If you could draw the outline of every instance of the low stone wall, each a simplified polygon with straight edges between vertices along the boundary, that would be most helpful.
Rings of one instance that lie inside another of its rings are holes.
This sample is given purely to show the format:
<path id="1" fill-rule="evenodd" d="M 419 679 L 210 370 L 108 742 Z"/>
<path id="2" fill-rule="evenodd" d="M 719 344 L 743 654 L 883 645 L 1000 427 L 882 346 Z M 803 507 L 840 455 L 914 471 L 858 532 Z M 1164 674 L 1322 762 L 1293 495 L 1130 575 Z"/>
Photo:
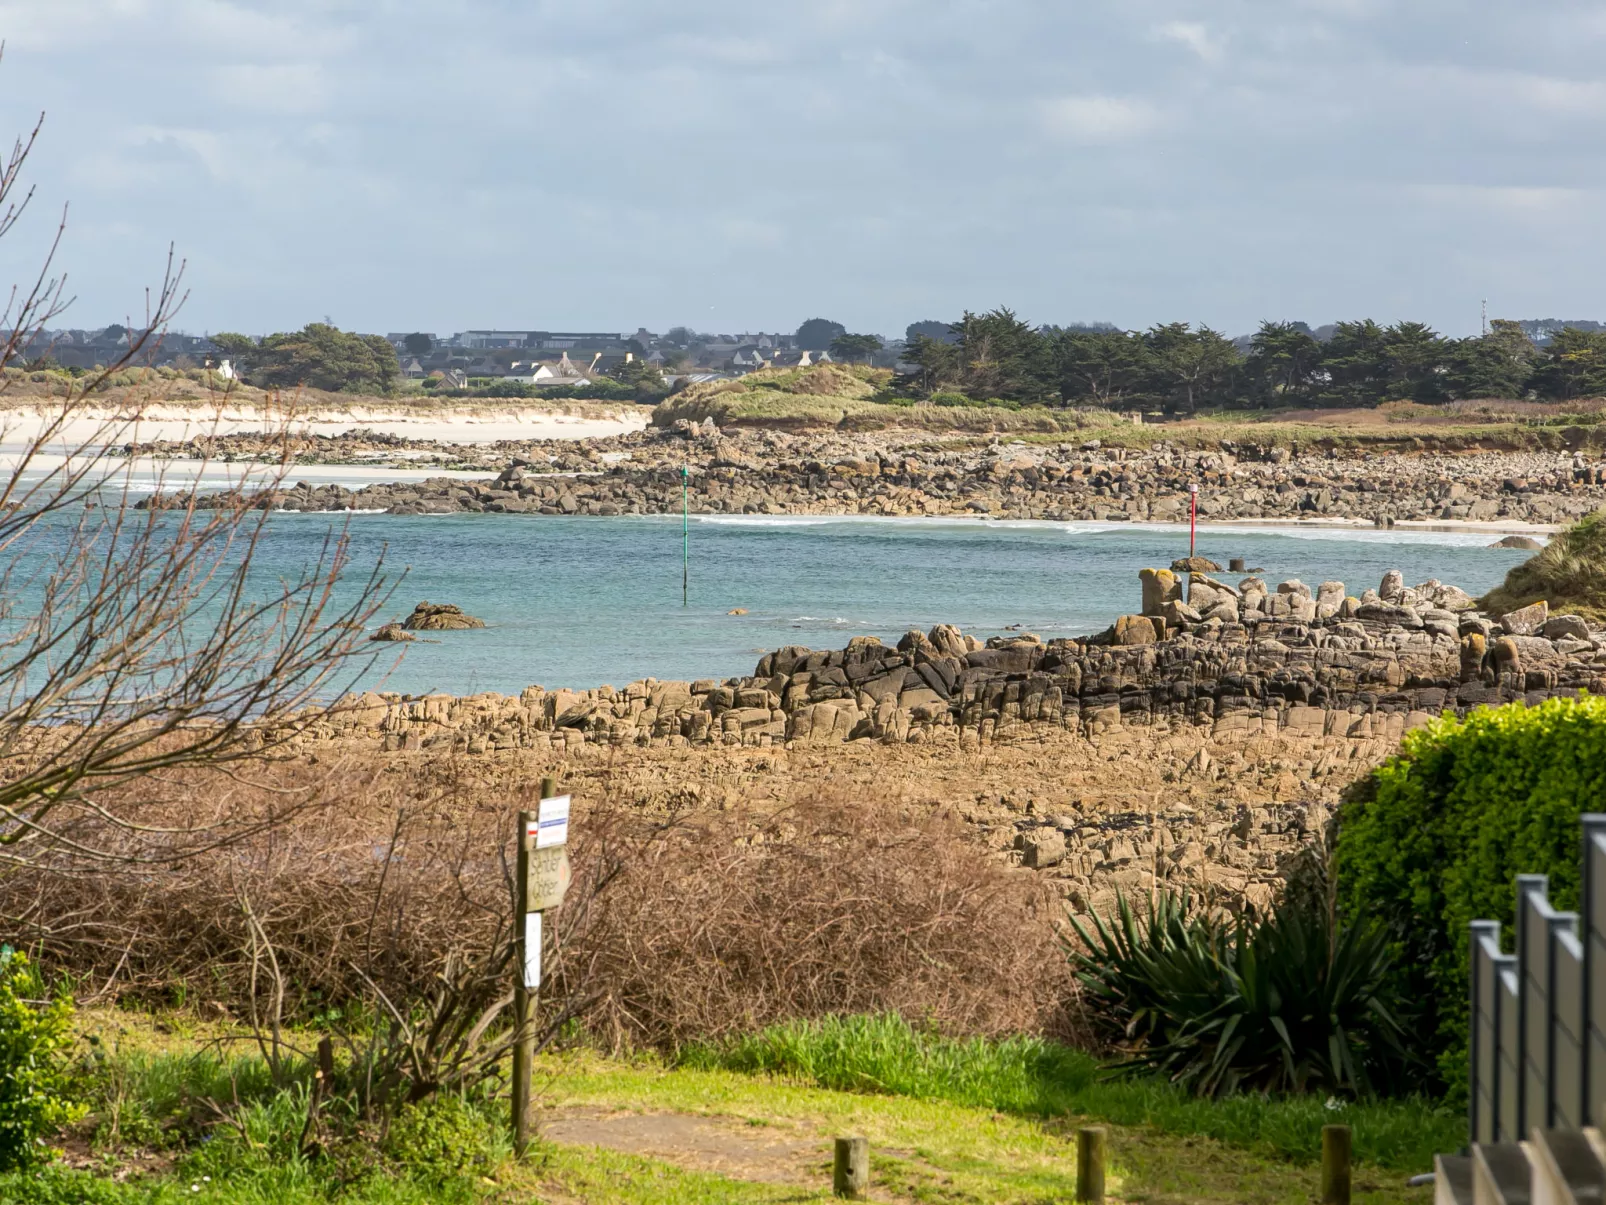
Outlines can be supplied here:
<path id="1" fill-rule="evenodd" d="M 980 642 L 947 625 L 908 633 L 894 648 L 861 636 L 839 651 L 786 647 L 763 657 L 749 677 L 691 682 L 646 680 L 582 691 L 527 689 L 519 697 L 365 694 L 323 725 L 322 736 L 378 738 L 390 751 L 447 745 L 472 753 L 523 748 L 558 750 L 589 742 L 654 746 L 823 744 L 860 739 L 915 743 L 954 734 L 963 748 L 1024 726 L 1049 725 L 1090 734 L 1159 722 L 1209 725 L 1222 740 L 1267 730 L 1390 739 L 1442 712 L 1585 691 L 1606 694 L 1606 638 L 1571 616 L 1550 617 L 1540 609 L 1498 619 L 1478 613 L 1465 593 L 1433 581 L 1408 589 L 1397 573 L 1355 598 L 1334 581 L 1312 590 L 1296 581 L 1270 588 L 1254 577 L 1235 585 L 1194 574 L 1185 603 L 1175 574 L 1145 570 L 1146 610 L 1089 639 L 1043 642 L 1031 635 Z"/>

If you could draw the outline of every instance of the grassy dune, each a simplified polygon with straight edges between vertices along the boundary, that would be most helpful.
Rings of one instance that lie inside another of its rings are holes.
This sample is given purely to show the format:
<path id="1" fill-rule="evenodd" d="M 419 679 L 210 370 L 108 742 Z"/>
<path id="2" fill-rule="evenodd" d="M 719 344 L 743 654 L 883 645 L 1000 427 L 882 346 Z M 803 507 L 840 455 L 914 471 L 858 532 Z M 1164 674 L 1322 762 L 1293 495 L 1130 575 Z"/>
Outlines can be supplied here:
<path id="1" fill-rule="evenodd" d="M 654 425 L 710 418 L 718 425 L 865 430 L 910 428 L 940 432 L 1009 433 L 1029 440 L 1061 441 L 1069 432 L 1114 447 L 1143 448 L 1160 441 L 1190 449 L 1213 449 L 1224 443 L 1362 451 L 1514 449 L 1554 450 L 1606 447 L 1606 407 L 1597 401 L 1564 404 L 1488 401 L 1427 405 L 1395 402 L 1372 410 L 1305 410 L 1231 411 L 1162 423 L 1134 424 L 1108 411 L 1003 405 L 937 405 L 893 396 L 889 370 L 830 364 L 800 369 L 768 370 L 731 380 L 701 383 L 672 396 L 654 410 Z"/>
<path id="2" fill-rule="evenodd" d="M 936 431 L 1023 432 L 1061 433 L 1080 430 L 1091 423 L 1107 423 L 1110 416 L 1039 407 L 945 406 L 894 398 L 890 392 L 891 372 L 857 365 L 830 364 L 806 368 L 767 370 L 730 380 L 700 383 L 672 396 L 654 410 L 653 424 L 666 427 L 683 418 L 698 422 L 710 417 L 717 425 L 762 426 L 789 428 L 833 427 L 851 430 L 870 430 L 903 427 Z"/>

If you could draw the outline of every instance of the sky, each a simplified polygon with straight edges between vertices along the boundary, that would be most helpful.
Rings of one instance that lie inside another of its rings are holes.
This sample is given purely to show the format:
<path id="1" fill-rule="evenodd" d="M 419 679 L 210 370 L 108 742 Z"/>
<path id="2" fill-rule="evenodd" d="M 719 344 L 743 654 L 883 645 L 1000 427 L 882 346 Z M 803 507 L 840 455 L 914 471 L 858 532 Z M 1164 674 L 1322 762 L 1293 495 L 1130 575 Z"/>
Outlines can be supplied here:
<path id="1" fill-rule="evenodd" d="M 71 206 L 59 260 L 76 301 L 64 324 L 91 327 L 139 316 L 171 244 L 187 266 L 179 330 L 268 332 L 328 319 L 349 330 L 450 332 L 469 328 L 791 330 L 812 315 L 890 336 L 910 322 L 1006 305 L 1033 322 L 1200 322 L 1240 335 L 1264 319 L 1418 318 L 1453 336 L 1476 333 L 1483 299 L 1492 317 L 1605 317 L 1606 5 L 1565 0 L 813 0 L 259 0 L 0 0 L 0 137 L 46 119 L 24 177 L 37 191 L 25 220 L 0 243 L 0 281 L 34 273 L 64 204 Z"/>

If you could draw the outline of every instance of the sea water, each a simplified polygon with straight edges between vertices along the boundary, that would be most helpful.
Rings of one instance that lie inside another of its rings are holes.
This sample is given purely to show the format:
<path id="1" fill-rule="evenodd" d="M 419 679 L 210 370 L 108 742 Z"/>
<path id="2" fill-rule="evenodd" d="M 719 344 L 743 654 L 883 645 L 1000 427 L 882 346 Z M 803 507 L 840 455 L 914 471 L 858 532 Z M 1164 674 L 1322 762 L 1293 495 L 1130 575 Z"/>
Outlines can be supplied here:
<path id="1" fill-rule="evenodd" d="M 422 634 L 417 644 L 372 644 L 380 656 L 361 684 L 408 693 L 517 692 L 530 684 L 577 688 L 642 679 L 722 678 L 751 672 L 762 653 L 787 644 L 836 649 L 856 634 L 894 641 L 909 629 L 949 622 L 981 638 L 1014 630 L 1034 632 L 1046 639 L 1095 633 L 1140 606 L 1139 569 L 1166 566 L 1189 551 L 1187 527 L 1124 524 L 800 517 L 692 517 L 689 535 L 689 591 L 682 603 L 682 534 L 680 517 L 541 517 L 483 514 L 432 516 L 284 514 L 270 516 L 258 564 L 274 576 L 293 575 L 312 562 L 332 526 L 347 531 L 357 573 L 381 557 L 396 588 L 373 622 L 402 619 L 418 600 L 456 603 L 488 624 L 484 630 Z M 1241 556 L 1269 582 L 1342 580 L 1352 595 L 1377 586 L 1387 569 L 1400 569 L 1410 585 L 1433 577 L 1479 594 L 1529 553 L 1488 548 L 1488 532 L 1213 526 L 1200 529 L 1198 552 L 1222 564 Z"/>

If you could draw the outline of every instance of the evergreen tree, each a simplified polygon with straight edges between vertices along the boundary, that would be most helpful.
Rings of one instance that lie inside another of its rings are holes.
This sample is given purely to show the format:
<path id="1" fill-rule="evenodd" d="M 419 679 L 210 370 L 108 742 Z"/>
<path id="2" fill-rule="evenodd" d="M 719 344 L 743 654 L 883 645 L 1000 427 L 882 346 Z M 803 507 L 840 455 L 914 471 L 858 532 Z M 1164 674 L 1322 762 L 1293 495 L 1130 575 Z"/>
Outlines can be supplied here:
<path id="1" fill-rule="evenodd" d="M 334 392 L 386 393 L 392 388 L 400 370 L 394 347 L 383 336 L 348 333 L 326 324 L 312 322 L 299 332 L 273 334 L 263 339 L 257 347 L 252 376 L 269 388 L 307 387 Z"/>
<path id="2" fill-rule="evenodd" d="M 1356 407 L 1374 407 L 1383 400 L 1391 370 L 1387 330 L 1375 321 L 1367 320 L 1337 323 L 1333 334 L 1323 349 L 1321 368 L 1326 377 L 1324 399 L 1331 404 Z"/>
<path id="3" fill-rule="evenodd" d="M 832 357 L 843 362 L 863 361 L 868 362 L 883 348 L 883 342 L 878 336 L 866 334 L 843 334 L 832 341 L 828 350 Z"/>
<path id="4" fill-rule="evenodd" d="M 840 323 L 821 318 L 812 318 L 802 323 L 796 333 L 795 338 L 799 348 L 814 351 L 828 350 L 832 342 L 846 333 L 846 328 Z"/>
<path id="5" fill-rule="evenodd" d="M 1324 348 L 1311 334 L 1308 326 L 1301 322 L 1278 322 L 1264 321 L 1251 340 L 1249 353 L 1246 358 L 1244 381 L 1252 400 L 1267 404 L 1301 404 L 1309 401 L 1318 378 Z"/>
<path id="6" fill-rule="evenodd" d="M 1552 335 L 1533 377 L 1533 384 L 1541 395 L 1559 400 L 1606 395 L 1606 332 L 1585 331 L 1575 327 L 1567 327 Z"/>
<path id="7" fill-rule="evenodd" d="M 1445 377 L 1451 350 L 1448 342 L 1423 323 L 1402 321 L 1387 329 L 1385 340 L 1388 374 L 1384 389 L 1388 400 L 1437 401 L 1445 396 Z"/>
<path id="8" fill-rule="evenodd" d="M 1449 395 L 1458 398 L 1521 398 L 1526 391 L 1539 352 L 1517 321 L 1498 319 L 1491 322 L 1487 335 L 1457 341 L 1451 351 L 1446 386 Z"/>
<path id="9" fill-rule="evenodd" d="M 953 328 L 958 333 L 961 364 L 961 382 L 965 393 L 979 400 L 1004 399 L 1022 402 L 1040 402 L 1058 394 L 1058 384 L 1047 339 L 1007 308 L 1001 307 L 980 315 L 968 312 Z"/>
<path id="10" fill-rule="evenodd" d="M 1151 385 L 1168 409 L 1184 408 L 1191 415 L 1200 405 L 1221 401 L 1241 361 L 1234 344 L 1219 332 L 1202 325 L 1196 329 L 1184 322 L 1156 325 L 1142 336 L 1147 351 Z"/>
<path id="11" fill-rule="evenodd" d="M 1140 393 L 1149 370 L 1148 351 L 1141 336 L 1123 331 L 1061 330 L 1050 336 L 1050 352 L 1055 368 L 1061 400 L 1066 404 L 1081 403 L 1113 407 Z"/>

